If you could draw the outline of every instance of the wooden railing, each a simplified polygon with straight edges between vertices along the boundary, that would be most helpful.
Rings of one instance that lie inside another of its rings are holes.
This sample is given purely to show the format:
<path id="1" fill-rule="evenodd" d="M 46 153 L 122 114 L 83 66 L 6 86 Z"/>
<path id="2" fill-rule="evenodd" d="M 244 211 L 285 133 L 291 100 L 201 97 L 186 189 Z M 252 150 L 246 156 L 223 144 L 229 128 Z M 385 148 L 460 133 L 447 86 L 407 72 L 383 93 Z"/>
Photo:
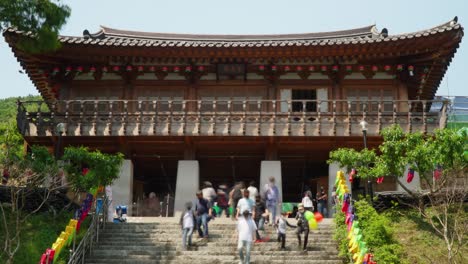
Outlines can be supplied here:
<path id="1" fill-rule="evenodd" d="M 45 136 L 58 135 L 57 126 L 63 127 L 62 136 L 138 136 L 143 135 L 224 136 L 346 136 L 361 135 L 360 121 L 365 120 L 368 124 L 368 135 L 378 135 L 382 129 L 392 124 L 399 124 L 407 132 L 418 131 L 429 133 L 446 125 L 448 101 L 430 101 L 420 100 L 398 101 L 294 100 L 65 100 L 48 104 L 40 101 L 18 102 L 18 127 L 23 136 Z"/>

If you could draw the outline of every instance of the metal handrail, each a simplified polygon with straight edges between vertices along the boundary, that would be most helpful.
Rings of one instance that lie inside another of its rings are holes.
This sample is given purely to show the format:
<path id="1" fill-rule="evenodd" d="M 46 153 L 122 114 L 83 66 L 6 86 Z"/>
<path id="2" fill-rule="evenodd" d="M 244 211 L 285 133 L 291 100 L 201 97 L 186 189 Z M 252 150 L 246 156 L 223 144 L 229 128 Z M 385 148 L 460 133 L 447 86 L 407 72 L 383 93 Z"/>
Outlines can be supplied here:
<path id="1" fill-rule="evenodd" d="M 93 245 L 99 241 L 99 234 L 100 230 L 104 229 L 107 221 L 107 215 L 108 211 L 109 201 L 107 196 L 105 196 L 101 207 L 99 213 L 97 210 L 97 206 L 95 212 L 92 218 L 91 223 L 88 229 L 83 238 L 75 249 L 75 244 L 76 234 L 74 239 L 73 246 L 70 257 L 67 263 L 70 264 L 79 264 L 77 263 L 85 264 L 85 257 L 92 252 Z"/>

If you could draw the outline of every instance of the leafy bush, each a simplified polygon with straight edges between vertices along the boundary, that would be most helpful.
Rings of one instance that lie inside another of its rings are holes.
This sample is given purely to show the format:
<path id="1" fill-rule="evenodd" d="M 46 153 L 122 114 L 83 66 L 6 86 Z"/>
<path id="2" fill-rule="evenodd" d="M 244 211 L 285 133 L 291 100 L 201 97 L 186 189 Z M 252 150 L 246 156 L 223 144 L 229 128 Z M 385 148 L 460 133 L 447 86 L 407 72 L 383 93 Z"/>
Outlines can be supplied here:
<path id="1" fill-rule="evenodd" d="M 395 263 L 402 263 L 402 246 L 393 238 L 393 230 L 391 227 L 391 219 L 384 215 L 380 214 L 365 200 L 354 202 L 357 218 L 363 237 L 363 241 L 366 242 L 370 252 L 374 255 L 374 260 L 378 263 L 386 263 L 390 264 Z M 351 256 L 348 252 L 348 241 L 347 236 L 348 232 L 345 223 L 345 213 L 340 212 L 335 215 L 336 230 L 333 238 L 339 243 L 339 255 L 350 261 Z"/>
<path id="2" fill-rule="evenodd" d="M 120 166 L 123 160 L 123 156 L 120 152 L 114 155 L 102 153 L 98 150 L 92 152 L 86 147 L 67 147 L 62 158 L 69 162 L 65 167 L 67 174 L 67 178 L 71 184 L 72 188 L 78 191 L 87 191 L 100 185 L 110 185 L 118 176 Z"/>

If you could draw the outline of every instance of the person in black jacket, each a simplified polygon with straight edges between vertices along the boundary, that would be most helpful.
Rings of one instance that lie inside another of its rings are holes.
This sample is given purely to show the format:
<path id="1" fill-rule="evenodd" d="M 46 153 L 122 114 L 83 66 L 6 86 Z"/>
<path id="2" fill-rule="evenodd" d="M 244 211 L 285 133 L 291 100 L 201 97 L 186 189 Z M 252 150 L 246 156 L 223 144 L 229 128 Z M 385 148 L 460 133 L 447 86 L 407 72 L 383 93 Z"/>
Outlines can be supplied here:
<path id="1" fill-rule="evenodd" d="M 304 233 L 304 241 L 303 250 L 307 252 L 307 247 L 309 231 L 309 225 L 308 221 L 305 217 L 305 210 L 303 205 L 299 203 L 298 207 L 298 211 L 296 216 L 297 222 L 297 228 L 296 232 L 298 240 L 298 244 L 300 248 L 301 246 L 301 234 Z"/>

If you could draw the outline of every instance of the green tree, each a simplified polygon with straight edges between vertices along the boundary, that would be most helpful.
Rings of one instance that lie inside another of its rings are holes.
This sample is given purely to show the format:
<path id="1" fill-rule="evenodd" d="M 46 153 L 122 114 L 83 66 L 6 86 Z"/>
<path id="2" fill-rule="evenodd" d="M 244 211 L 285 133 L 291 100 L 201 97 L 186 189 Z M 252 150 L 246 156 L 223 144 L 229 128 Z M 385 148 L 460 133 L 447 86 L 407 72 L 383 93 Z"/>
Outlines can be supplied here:
<path id="1" fill-rule="evenodd" d="M 332 151 L 328 163 L 336 162 L 342 167 L 346 167 L 348 171 L 352 168 L 356 168 L 358 172 L 357 177 L 366 178 L 370 177 L 373 178 L 384 176 L 396 178 L 397 183 L 411 195 L 416 199 L 427 193 L 435 193 L 445 186 L 447 180 L 453 170 L 458 170 L 462 167 L 466 166 L 466 161 L 463 156 L 465 145 L 466 134 L 457 132 L 450 129 L 444 129 L 438 130 L 432 135 L 425 135 L 420 132 L 405 134 L 399 125 L 394 125 L 382 131 L 383 142 L 379 147 L 378 152 L 374 149 L 369 150 L 365 149 L 359 151 L 354 149 L 342 148 Z M 407 188 L 400 179 L 406 170 L 408 165 L 419 174 L 425 193 L 420 193 Z M 438 182 L 433 180 L 433 173 L 436 168 L 440 170 L 441 178 Z"/>
<path id="2" fill-rule="evenodd" d="M 27 37 L 19 39 L 19 47 L 30 52 L 41 52 L 53 50 L 59 48 L 58 33 L 61 28 L 66 22 L 71 12 L 70 8 L 66 5 L 62 4 L 60 0 L 0 0 L 0 30 L 9 27 L 13 27 L 19 30 L 32 33 L 31 37 Z"/>

